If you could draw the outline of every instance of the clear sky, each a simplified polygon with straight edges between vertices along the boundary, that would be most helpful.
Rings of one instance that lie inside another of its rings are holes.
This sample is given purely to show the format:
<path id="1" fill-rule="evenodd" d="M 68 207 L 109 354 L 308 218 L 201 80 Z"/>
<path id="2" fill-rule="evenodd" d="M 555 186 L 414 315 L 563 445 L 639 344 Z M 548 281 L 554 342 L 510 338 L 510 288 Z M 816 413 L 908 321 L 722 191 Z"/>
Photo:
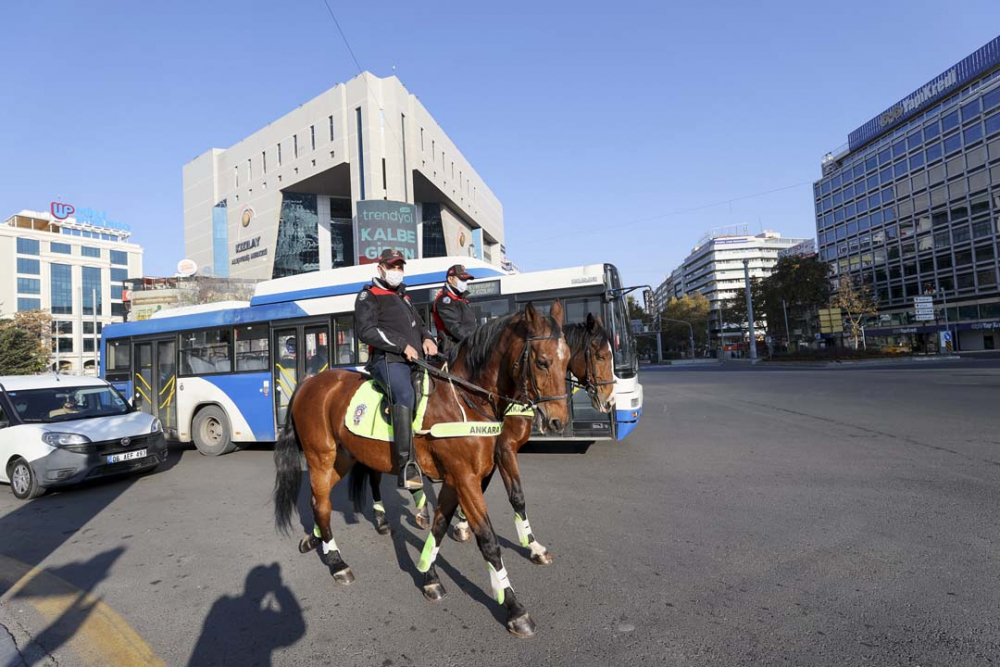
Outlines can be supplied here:
<path id="1" fill-rule="evenodd" d="M 525 270 L 608 261 L 620 266 L 628 282 L 657 284 L 710 228 L 746 223 L 751 231 L 774 229 L 786 236 L 815 236 L 810 183 L 819 176 L 821 156 L 846 142 L 847 133 L 1000 33 L 1000 4 L 994 0 L 947 2 L 920 0 L 755 3 L 739 2 L 409 2 L 330 2 L 362 66 L 380 76 L 394 73 L 418 96 L 504 204 L 507 253 Z M 183 255 L 181 165 L 212 147 L 227 147 L 325 90 L 358 74 L 322 0 L 173 0 L 169 2 L 33 0 L 4 0 L 0 5 L 3 45 L 0 60 L 0 219 L 24 208 L 43 209 L 58 195 L 80 207 L 95 208 L 133 226 L 133 239 L 145 246 L 147 275 L 170 275 Z M 771 194 L 727 201 L 780 188 Z"/>

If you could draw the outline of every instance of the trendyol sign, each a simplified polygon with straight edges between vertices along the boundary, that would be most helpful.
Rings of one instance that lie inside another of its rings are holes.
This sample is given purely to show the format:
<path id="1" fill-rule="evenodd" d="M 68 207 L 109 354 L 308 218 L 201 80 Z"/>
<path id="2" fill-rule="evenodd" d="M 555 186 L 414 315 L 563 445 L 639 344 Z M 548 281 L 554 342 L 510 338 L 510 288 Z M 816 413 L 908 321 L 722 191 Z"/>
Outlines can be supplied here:
<path id="1" fill-rule="evenodd" d="M 131 228 L 129 225 L 109 219 L 106 212 L 101 212 L 88 208 L 78 210 L 71 204 L 63 202 L 54 201 L 50 203 L 50 211 L 54 219 L 59 220 L 66 220 L 76 212 L 76 222 L 97 227 L 102 227 L 121 231 L 130 232 Z"/>
<path id="2" fill-rule="evenodd" d="M 406 259 L 416 259 L 418 250 L 415 205 L 404 202 L 381 200 L 364 200 L 356 202 L 357 264 L 365 264 L 376 263 L 381 252 L 388 247 L 402 252 Z"/>

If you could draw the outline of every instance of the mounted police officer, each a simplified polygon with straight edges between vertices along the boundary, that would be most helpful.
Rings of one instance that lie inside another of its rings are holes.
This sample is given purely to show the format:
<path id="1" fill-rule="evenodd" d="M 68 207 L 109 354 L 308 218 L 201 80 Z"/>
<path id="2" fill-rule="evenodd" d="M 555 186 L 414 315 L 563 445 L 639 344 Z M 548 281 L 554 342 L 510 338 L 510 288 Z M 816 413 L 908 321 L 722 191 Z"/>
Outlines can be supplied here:
<path id="1" fill-rule="evenodd" d="M 412 427 L 415 396 L 410 361 L 429 355 L 437 355 L 437 346 L 419 314 L 410 303 L 403 280 L 405 257 L 398 249 L 386 249 L 381 253 L 377 267 L 378 275 L 358 293 L 355 304 L 356 331 L 359 339 L 371 347 L 371 354 L 367 367 L 372 376 L 388 391 L 391 407 L 391 420 L 393 425 L 395 457 L 399 473 L 398 487 L 413 490 L 422 489 L 421 475 L 414 456 Z"/>
<path id="2" fill-rule="evenodd" d="M 454 265 L 448 269 L 445 284 L 435 300 L 432 312 L 438 332 L 438 342 L 443 352 L 447 353 L 459 342 L 472 334 L 477 326 L 477 320 L 467 297 L 468 289 L 468 281 L 474 278 L 468 273 L 463 265 Z"/>

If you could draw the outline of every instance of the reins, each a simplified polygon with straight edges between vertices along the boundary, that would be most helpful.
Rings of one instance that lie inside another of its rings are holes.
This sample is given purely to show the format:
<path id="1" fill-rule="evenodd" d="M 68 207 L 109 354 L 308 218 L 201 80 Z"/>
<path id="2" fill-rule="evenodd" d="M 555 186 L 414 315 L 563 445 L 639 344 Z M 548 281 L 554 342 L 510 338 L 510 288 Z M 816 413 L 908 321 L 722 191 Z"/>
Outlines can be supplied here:
<path id="1" fill-rule="evenodd" d="M 583 351 L 585 358 L 585 381 L 582 383 L 571 377 L 570 381 L 573 386 L 584 389 L 590 398 L 595 400 L 599 398 L 598 393 L 599 387 L 615 384 L 615 380 L 601 381 L 597 380 L 596 363 L 590 343 L 589 339 L 585 342 Z M 577 351 L 573 356 L 579 355 L 581 351 Z"/>

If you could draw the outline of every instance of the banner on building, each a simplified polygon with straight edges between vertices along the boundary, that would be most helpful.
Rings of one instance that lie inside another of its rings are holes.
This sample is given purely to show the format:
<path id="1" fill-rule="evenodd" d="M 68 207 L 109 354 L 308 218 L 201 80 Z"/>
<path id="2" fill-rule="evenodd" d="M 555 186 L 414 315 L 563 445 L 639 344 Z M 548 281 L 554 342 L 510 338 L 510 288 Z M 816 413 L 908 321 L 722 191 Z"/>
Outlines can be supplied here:
<path id="1" fill-rule="evenodd" d="M 415 205 L 404 202 L 381 200 L 364 200 L 356 202 L 356 234 L 357 264 L 365 264 L 376 263 L 381 252 L 388 247 L 402 252 L 407 259 L 416 259 L 418 250 Z"/>

